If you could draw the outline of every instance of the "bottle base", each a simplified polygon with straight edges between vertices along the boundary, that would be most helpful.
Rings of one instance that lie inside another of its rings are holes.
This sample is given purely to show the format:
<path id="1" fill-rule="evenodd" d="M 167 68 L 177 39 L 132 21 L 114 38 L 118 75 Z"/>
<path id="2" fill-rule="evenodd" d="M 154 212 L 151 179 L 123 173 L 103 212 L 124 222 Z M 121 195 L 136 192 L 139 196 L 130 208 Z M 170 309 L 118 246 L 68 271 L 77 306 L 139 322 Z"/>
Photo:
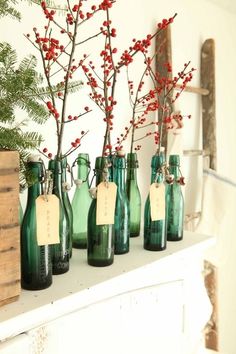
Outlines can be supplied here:
<path id="1" fill-rule="evenodd" d="M 92 259 L 88 260 L 88 264 L 92 266 L 99 267 L 105 267 L 113 264 L 113 259 L 108 261 L 109 260 L 90 260 Z"/>
<path id="2" fill-rule="evenodd" d="M 114 254 L 116 255 L 120 255 L 129 253 L 129 250 L 117 251 L 115 249 Z"/>
<path id="3" fill-rule="evenodd" d="M 172 235 L 167 235 L 167 241 L 173 242 L 177 242 L 183 240 L 183 235 L 179 237 L 180 236 Z"/>
<path id="4" fill-rule="evenodd" d="M 87 244 L 83 244 L 73 243 L 73 248 L 78 249 L 87 249 Z"/>
<path id="5" fill-rule="evenodd" d="M 52 271 L 53 275 L 58 275 L 63 274 L 69 271 L 69 262 L 65 264 L 60 264 L 56 266 L 53 266 Z"/>
<path id="6" fill-rule="evenodd" d="M 166 248 L 166 246 L 162 246 L 150 245 L 144 245 L 144 249 L 150 251 L 164 251 Z"/>
<path id="7" fill-rule="evenodd" d="M 21 281 L 21 285 L 22 289 L 26 290 L 35 291 L 43 290 L 49 288 L 52 284 L 52 280 L 51 280 L 47 282 L 42 284 L 28 284 L 23 281 Z"/>
<path id="8" fill-rule="evenodd" d="M 130 235 L 130 237 L 136 237 L 140 236 L 140 232 L 131 232 Z"/>

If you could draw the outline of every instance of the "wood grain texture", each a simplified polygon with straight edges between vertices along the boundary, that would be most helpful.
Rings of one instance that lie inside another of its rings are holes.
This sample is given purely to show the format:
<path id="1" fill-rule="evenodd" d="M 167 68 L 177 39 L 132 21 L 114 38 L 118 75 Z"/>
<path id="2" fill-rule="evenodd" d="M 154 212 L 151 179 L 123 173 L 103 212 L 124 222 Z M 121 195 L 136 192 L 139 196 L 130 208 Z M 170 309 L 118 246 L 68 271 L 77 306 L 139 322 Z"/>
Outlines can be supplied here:
<path id="1" fill-rule="evenodd" d="M 163 64 L 168 63 L 172 64 L 172 58 L 171 35 L 171 30 L 170 26 L 167 26 L 167 28 L 161 31 L 159 35 L 157 36 L 156 41 L 156 72 L 160 74 L 160 77 L 172 78 L 172 76 L 170 72 L 168 72 L 167 67 Z M 162 132 L 161 139 L 161 146 L 165 147 L 165 151 L 167 151 L 167 131 L 164 127 Z M 171 102 L 171 97 L 169 97 L 166 103 L 171 109 L 171 113 L 174 110 L 173 105 Z M 158 109 L 158 122 L 160 122 L 161 124 L 162 118 L 162 108 Z M 164 98 L 164 93 L 162 93 L 159 97 L 160 102 L 163 102 Z"/>
<path id="2" fill-rule="evenodd" d="M 217 295 L 217 268 L 210 262 L 205 260 L 204 262 L 205 278 L 204 280 L 206 289 L 213 308 L 210 320 L 208 322 L 205 328 L 205 342 L 206 348 L 218 351 L 218 313 L 217 304 L 218 300 Z"/>
<path id="3" fill-rule="evenodd" d="M 209 94 L 205 96 L 202 96 L 202 109 L 203 131 L 203 150 L 209 151 L 210 163 L 210 169 L 217 170 L 216 141 L 216 113 L 215 90 L 215 44 L 213 39 L 208 39 L 202 44 L 201 55 L 201 87 L 208 90 Z"/>
<path id="4" fill-rule="evenodd" d="M 17 152 L 9 151 L 0 151 L 0 306 L 2 306 L 17 299 L 20 293 L 20 238 L 19 215 L 19 157 Z"/>

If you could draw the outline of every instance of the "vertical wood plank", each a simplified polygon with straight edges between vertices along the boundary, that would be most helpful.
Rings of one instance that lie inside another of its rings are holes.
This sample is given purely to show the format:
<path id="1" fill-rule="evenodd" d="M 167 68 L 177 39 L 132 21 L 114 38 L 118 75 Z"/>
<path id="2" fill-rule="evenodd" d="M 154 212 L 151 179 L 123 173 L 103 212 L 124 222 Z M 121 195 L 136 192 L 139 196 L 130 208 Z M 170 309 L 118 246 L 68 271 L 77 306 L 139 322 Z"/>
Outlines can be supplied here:
<path id="1" fill-rule="evenodd" d="M 208 90 L 209 94 L 205 96 L 202 96 L 202 109 L 203 131 L 203 150 L 209 154 L 210 160 L 210 168 L 216 171 L 217 167 L 217 162 L 216 129 L 216 114 L 215 91 L 215 44 L 213 39 L 208 39 L 202 44 L 201 55 L 201 87 Z"/>
<path id="2" fill-rule="evenodd" d="M 213 308 L 210 320 L 208 322 L 205 328 L 205 342 L 206 348 L 218 351 L 218 323 L 217 294 L 217 268 L 210 262 L 205 260 L 204 263 L 205 278 L 204 280 L 206 289 Z"/>
<path id="3" fill-rule="evenodd" d="M 167 25 L 167 28 L 161 31 L 161 33 L 157 36 L 156 41 L 156 72 L 160 73 L 161 78 L 162 77 L 166 77 L 170 79 L 172 78 L 172 74 L 168 71 L 166 66 L 163 65 L 166 63 L 170 63 L 172 66 L 172 57 L 171 34 L 171 27 Z M 163 129 L 161 139 L 161 145 L 165 147 L 166 151 L 167 149 L 167 131 L 164 127 Z M 171 107 L 171 112 L 173 112 L 173 105 L 171 102 L 171 96 L 167 101 L 167 105 Z M 158 121 L 161 122 L 162 116 L 162 111 L 160 108 L 158 111 Z M 160 101 L 163 102 L 164 94 L 163 92 L 160 96 Z"/>
<path id="4" fill-rule="evenodd" d="M 18 152 L 12 151 L 0 151 L 0 306 L 16 300 L 20 292 L 20 239 L 19 216 L 19 159 Z"/>

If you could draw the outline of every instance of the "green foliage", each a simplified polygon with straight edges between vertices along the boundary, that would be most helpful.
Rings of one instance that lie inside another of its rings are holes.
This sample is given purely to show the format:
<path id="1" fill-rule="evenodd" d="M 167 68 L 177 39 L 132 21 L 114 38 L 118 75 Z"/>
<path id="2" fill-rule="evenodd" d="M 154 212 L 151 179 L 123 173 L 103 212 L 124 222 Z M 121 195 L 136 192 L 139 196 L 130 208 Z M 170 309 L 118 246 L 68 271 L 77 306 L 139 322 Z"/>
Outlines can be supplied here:
<path id="1" fill-rule="evenodd" d="M 36 59 L 32 56 L 23 59 L 20 64 L 16 68 L 17 58 L 15 50 L 14 51 L 8 43 L 0 43 L 0 149 L 18 150 L 20 154 L 20 179 L 23 184 L 25 184 L 25 177 L 30 179 L 26 172 L 27 172 L 25 163 L 29 150 L 37 148 L 42 141 L 42 136 L 35 132 L 26 132 L 22 131 L 25 121 L 17 124 L 15 115 L 15 111 L 17 108 L 26 111 L 29 118 L 40 124 L 44 123 L 48 116 L 48 113 L 42 100 L 38 95 L 38 87 L 42 82 L 42 77 L 37 73 L 36 66 Z"/>
<path id="2" fill-rule="evenodd" d="M 29 117 L 36 122 L 42 124 L 48 118 L 48 113 L 45 108 L 45 105 L 39 102 L 40 97 L 37 96 L 38 87 L 42 82 L 42 77 L 37 73 L 36 66 L 36 58 L 32 56 L 28 58 L 23 59 L 18 68 L 15 68 L 17 59 L 16 53 L 8 43 L 0 43 L 0 122 L 8 122 L 10 123 L 14 121 L 15 117 L 14 113 L 16 108 L 20 108 L 26 111 Z"/>
<path id="3" fill-rule="evenodd" d="M 52 9 L 57 10 L 57 11 L 59 14 L 61 13 L 65 13 L 63 12 L 67 11 L 66 1 L 64 1 L 64 6 L 60 4 L 56 4 L 55 1 L 49 0 L 44 1 L 46 2 L 47 6 L 48 9 Z M 39 5 L 41 5 L 41 1 L 43 0 L 27 0 L 27 1 L 30 5 L 34 4 Z"/>
<path id="4" fill-rule="evenodd" d="M 0 17 L 7 16 L 9 16 L 15 19 L 20 20 L 21 16 L 19 12 L 13 7 L 10 5 L 16 5 L 18 2 L 18 0 L 0 0 Z"/>

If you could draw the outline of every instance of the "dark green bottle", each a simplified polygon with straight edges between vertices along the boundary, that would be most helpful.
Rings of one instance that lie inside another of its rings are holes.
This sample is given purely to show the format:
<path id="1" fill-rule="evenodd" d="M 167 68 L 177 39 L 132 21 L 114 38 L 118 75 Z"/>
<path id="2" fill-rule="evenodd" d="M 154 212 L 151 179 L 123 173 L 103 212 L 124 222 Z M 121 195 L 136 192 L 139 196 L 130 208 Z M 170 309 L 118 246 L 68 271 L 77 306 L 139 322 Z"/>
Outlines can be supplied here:
<path id="1" fill-rule="evenodd" d="M 57 275 L 58 274 L 63 274 L 69 270 L 70 246 L 70 227 L 69 220 L 64 203 L 62 195 L 62 165 L 60 160 L 50 160 L 49 165 L 49 170 L 51 170 L 53 174 L 53 192 L 59 199 L 60 216 L 59 225 L 59 233 L 60 243 L 58 244 L 52 245 L 52 258 L 53 274 Z"/>
<path id="2" fill-rule="evenodd" d="M 163 251 L 166 247 L 166 236 L 165 223 L 165 219 L 152 221 L 151 217 L 150 196 L 148 195 L 145 205 L 144 218 L 144 249 L 152 251 Z M 151 177 L 151 184 L 156 182 L 159 183 L 163 183 L 164 179 L 163 173 L 161 167 L 165 164 L 165 159 L 164 154 L 161 153 L 160 155 L 153 155 L 151 165 L 152 170 Z"/>
<path id="3" fill-rule="evenodd" d="M 78 168 L 78 180 L 81 182 L 76 187 L 75 193 L 72 202 L 73 216 L 73 247 L 83 249 L 87 248 L 87 234 L 88 214 L 89 210 L 92 200 L 89 191 L 89 187 L 88 178 L 90 162 L 89 161 L 89 155 L 85 153 L 80 153 L 77 158 Z"/>
<path id="4" fill-rule="evenodd" d="M 93 199 L 89 210 L 88 217 L 88 249 L 87 253 L 88 259 L 88 264 L 94 266 L 100 267 L 107 266 L 112 264 L 114 260 L 114 225 L 96 225 L 96 217 L 97 203 L 97 199 Z M 104 179 L 105 174 L 109 179 L 108 172 L 108 159 L 104 157 L 97 157 L 95 163 L 96 185 L 105 180 Z"/>
<path id="5" fill-rule="evenodd" d="M 21 202 L 19 200 L 19 222 L 20 226 L 22 223 L 24 214 Z"/>
<path id="6" fill-rule="evenodd" d="M 39 290 L 47 288 L 52 284 L 52 267 L 50 251 L 50 246 L 47 245 L 43 246 L 38 246 L 37 240 L 36 217 L 36 198 L 42 194 L 43 194 L 43 187 L 42 183 L 43 173 L 43 168 L 42 163 L 38 161 L 39 162 L 28 162 L 27 165 L 30 171 L 35 177 L 37 181 L 33 185 L 28 188 L 28 195 L 27 204 L 21 227 L 21 282 L 22 288 L 29 290 Z"/>
<path id="7" fill-rule="evenodd" d="M 136 153 L 128 153 L 127 156 L 127 171 L 126 188 L 126 192 L 128 197 L 130 209 L 130 237 L 135 237 L 139 236 L 140 232 L 141 212 L 141 197 L 137 181 L 137 170 L 138 166 L 137 155 Z"/>
<path id="8" fill-rule="evenodd" d="M 67 170 L 67 157 L 63 158 L 61 162 L 62 164 L 62 196 L 64 204 L 69 221 L 69 231 L 70 229 L 69 238 L 69 248 L 70 258 L 72 255 L 72 245 L 73 225 L 73 215 L 72 206 L 69 198 L 67 186 L 67 178 L 66 174 Z"/>
<path id="9" fill-rule="evenodd" d="M 181 177 L 180 170 L 180 160 L 179 155 L 170 155 L 169 160 L 169 172 L 174 178 L 173 184 L 168 184 L 166 190 L 166 223 L 167 241 L 178 241 L 182 240 L 183 236 L 184 211 L 184 201 L 182 192 L 180 184 L 176 181 Z"/>
<path id="10" fill-rule="evenodd" d="M 116 183 L 117 187 L 116 205 L 115 212 L 115 254 L 123 254 L 129 252 L 130 223 L 129 201 L 128 200 L 125 189 L 125 172 L 126 164 L 125 157 L 116 156 L 113 161 L 114 169 L 114 182 Z"/>

